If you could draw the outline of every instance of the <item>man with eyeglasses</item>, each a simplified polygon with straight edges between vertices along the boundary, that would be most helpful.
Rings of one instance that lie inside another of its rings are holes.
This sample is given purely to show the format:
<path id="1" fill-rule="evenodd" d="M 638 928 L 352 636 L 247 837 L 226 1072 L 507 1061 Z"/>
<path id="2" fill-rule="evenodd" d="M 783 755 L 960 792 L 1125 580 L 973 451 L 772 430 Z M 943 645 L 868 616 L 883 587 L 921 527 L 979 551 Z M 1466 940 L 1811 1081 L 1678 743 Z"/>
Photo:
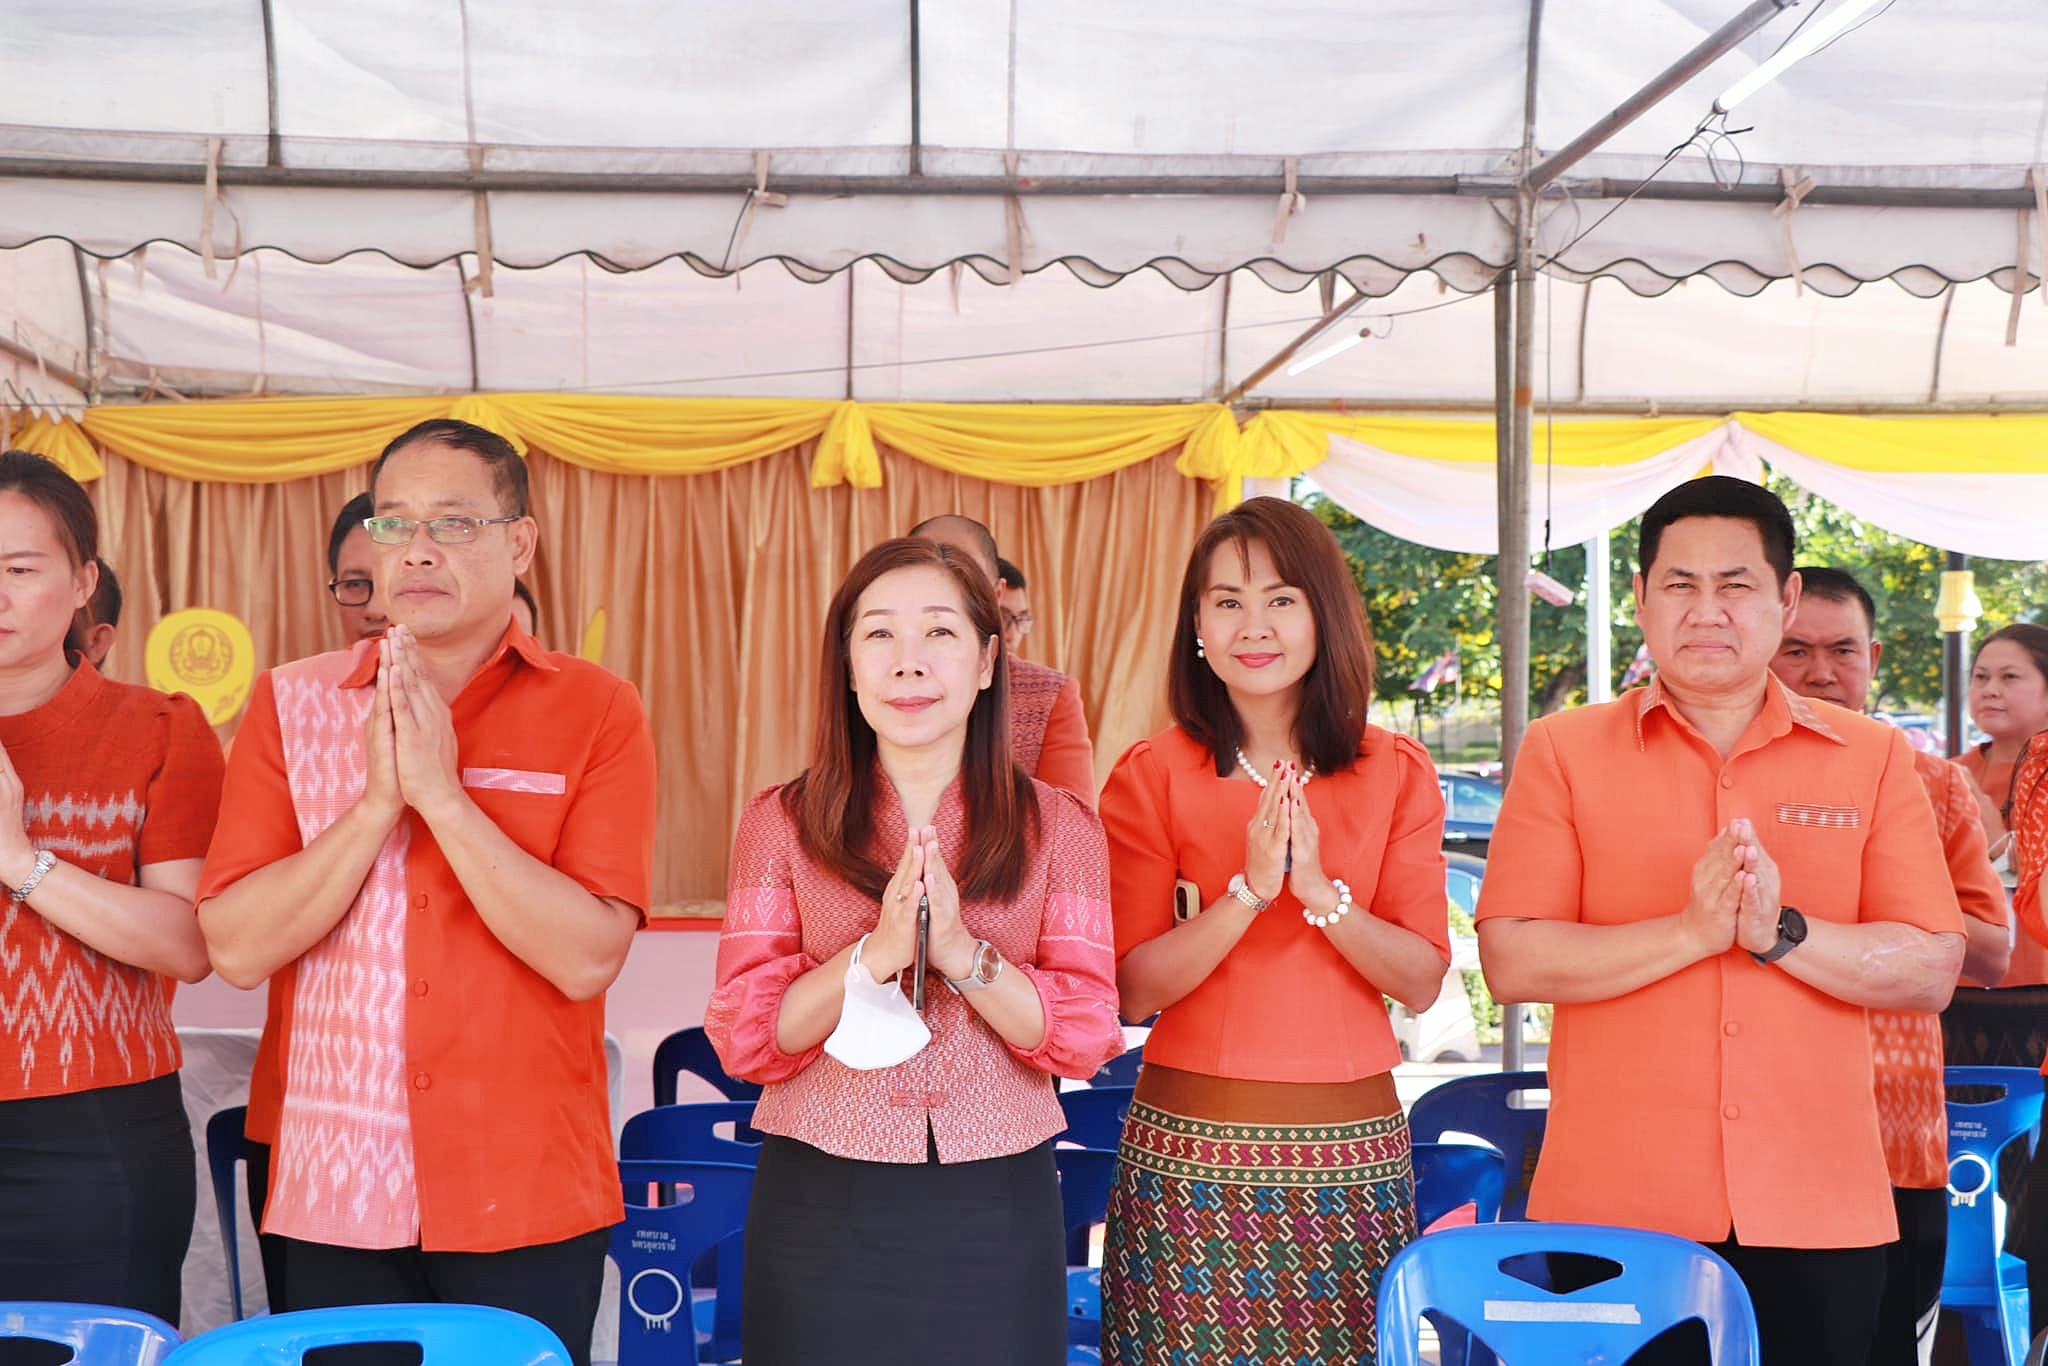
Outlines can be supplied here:
<path id="1" fill-rule="evenodd" d="M 638 692 L 594 664 L 542 650 L 513 618 L 514 585 L 537 548 L 524 461 L 503 437 L 467 423 L 439 419 L 413 428 L 386 447 L 372 473 L 372 574 L 393 624 L 382 638 L 278 668 L 258 678 L 229 769 L 225 800 L 237 818 L 220 823 L 201 882 L 198 913 L 219 975 L 244 988 L 268 979 L 284 1000 L 287 1053 L 265 1228 L 283 1237 L 291 1307 L 457 1301 L 511 1308 L 546 1323 L 586 1365 L 610 1228 L 623 1214 L 611 1135 L 603 1038 L 604 999 L 651 901 L 656 761 Z"/>
<path id="2" fill-rule="evenodd" d="M 375 512 L 372 497 L 367 491 L 351 499 L 339 512 L 328 539 L 329 591 L 338 607 L 345 638 L 350 642 L 382 635 L 390 622 L 375 582 L 371 538 L 362 523 Z"/>
<path id="3" fill-rule="evenodd" d="M 1019 656 L 1023 642 L 1030 632 L 1034 623 L 1027 591 L 1028 585 L 1022 571 L 1009 560 L 999 557 L 997 561 L 998 573 L 996 584 L 998 605 L 1003 627 L 1005 650 L 1014 658 Z"/>

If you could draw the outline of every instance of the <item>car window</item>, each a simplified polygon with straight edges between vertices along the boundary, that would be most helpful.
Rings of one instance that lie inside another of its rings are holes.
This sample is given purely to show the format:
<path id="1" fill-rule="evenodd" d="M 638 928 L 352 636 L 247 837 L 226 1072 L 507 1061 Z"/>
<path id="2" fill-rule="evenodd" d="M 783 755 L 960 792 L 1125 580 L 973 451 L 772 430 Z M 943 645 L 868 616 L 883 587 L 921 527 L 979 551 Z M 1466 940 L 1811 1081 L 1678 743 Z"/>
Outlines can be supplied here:
<path id="1" fill-rule="evenodd" d="M 1469 915 L 1476 913 L 1481 881 L 1466 870 L 1453 867 L 1447 871 L 1447 897 L 1458 909 Z"/>
<path id="2" fill-rule="evenodd" d="M 1491 784 L 1472 781 L 1460 781 L 1455 783 L 1450 803 L 1450 819 L 1491 824 L 1497 820 L 1503 796 L 1501 789 Z"/>

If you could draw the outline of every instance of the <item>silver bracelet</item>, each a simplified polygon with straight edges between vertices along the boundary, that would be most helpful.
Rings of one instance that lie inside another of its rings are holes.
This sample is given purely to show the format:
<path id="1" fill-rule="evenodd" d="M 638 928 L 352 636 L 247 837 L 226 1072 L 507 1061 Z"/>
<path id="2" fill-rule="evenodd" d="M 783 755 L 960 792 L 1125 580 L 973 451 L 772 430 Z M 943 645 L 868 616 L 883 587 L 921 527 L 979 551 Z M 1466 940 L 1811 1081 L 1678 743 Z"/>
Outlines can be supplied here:
<path id="1" fill-rule="evenodd" d="M 38 850 L 32 872 L 12 894 L 15 902 L 25 902 L 51 870 L 55 867 L 58 861 L 55 855 L 47 850 Z"/>

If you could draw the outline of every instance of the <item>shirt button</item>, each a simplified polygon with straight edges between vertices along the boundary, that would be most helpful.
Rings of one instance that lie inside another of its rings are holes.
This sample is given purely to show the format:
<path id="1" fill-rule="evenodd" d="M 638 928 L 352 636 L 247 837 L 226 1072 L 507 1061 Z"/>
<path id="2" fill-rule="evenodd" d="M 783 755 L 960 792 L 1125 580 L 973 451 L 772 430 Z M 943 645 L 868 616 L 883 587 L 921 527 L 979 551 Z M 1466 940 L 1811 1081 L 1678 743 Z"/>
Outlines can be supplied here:
<path id="1" fill-rule="evenodd" d="M 1731 1104 L 1724 1107 L 1723 1113 L 1724 1118 L 1731 1121 L 1739 1119 L 1740 1115 L 1740 1111 L 1738 1106 Z"/>
<path id="2" fill-rule="evenodd" d="M 1738 1022 L 1730 1021 L 1724 1023 L 1723 1029 L 1725 1035 L 1732 1037 L 1737 1036 L 1740 1032 L 1741 1028 Z M 422 991 L 425 989 L 422 983 Z"/>
<path id="3" fill-rule="evenodd" d="M 418 979 L 413 982 L 411 990 L 415 996 L 424 997 L 429 993 L 429 985 L 426 979 Z"/>
<path id="4" fill-rule="evenodd" d="M 1732 775 L 1722 774 L 1720 781 L 1720 785 L 1725 789 L 1732 788 L 1734 784 Z"/>
<path id="5" fill-rule="evenodd" d="M 927 1107 L 934 1108 L 942 1107 L 946 1098 L 943 1093 L 928 1093 L 923 1099 Z"/>
<path id="6" fill-rule="evenodd" d="M 424 1091 L 431 1088 L 431 1076 L 423 1071 L 415 1074 L 412 1080 L 416 1090 Z"/>
<path id="7" fill-rule="evenodd" d="M 425 909 L 428 905 L 428 896 L 424 893 L 419 893 L 413 899 L 413 906 L 418 909 Z"/>

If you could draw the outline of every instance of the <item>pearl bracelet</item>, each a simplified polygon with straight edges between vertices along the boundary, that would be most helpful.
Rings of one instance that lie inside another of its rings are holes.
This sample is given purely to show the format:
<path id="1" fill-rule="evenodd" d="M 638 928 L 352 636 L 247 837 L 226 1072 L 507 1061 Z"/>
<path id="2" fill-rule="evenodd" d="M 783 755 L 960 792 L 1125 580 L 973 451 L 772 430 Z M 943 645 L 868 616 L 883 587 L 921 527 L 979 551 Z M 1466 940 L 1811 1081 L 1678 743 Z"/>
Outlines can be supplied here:
<path id="1" fill-rule="evenodd" d="M 1318 915 L 1304 905 L 1303 917 L 1309 925 L 1319 928 L 1327 928 L 1341 921 L 1350 911 L 1353 905 L 1353 896 L 1347 884 L 1340 879 L 1331 878 L 1331 882 L 1338 894 L 1337 905 L 1326 915 Z"/>

